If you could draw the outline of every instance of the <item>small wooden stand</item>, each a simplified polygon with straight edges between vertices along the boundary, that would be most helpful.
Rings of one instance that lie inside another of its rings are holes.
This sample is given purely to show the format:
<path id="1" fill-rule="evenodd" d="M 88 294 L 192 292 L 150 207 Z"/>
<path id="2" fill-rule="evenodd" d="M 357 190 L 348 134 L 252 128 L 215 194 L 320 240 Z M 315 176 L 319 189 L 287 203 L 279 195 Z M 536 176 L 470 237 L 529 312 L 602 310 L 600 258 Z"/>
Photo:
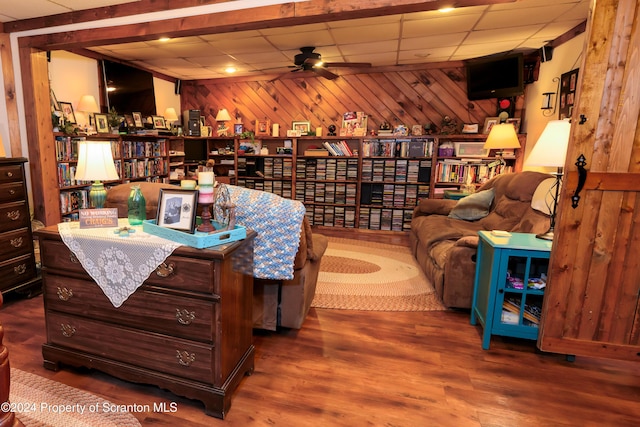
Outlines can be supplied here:
<path id="1" fill-rule="evenodd" d="M 212 216 L 210 210 L 211 204 L 203 204 L 201 216 L 201 220 L 202 220 L 201 224 L 197 227 L 197 231 L 201 232 L 205 232 L 209 233 L 215 231 L 215 227 L 211 224 L 211 220 Z"/>

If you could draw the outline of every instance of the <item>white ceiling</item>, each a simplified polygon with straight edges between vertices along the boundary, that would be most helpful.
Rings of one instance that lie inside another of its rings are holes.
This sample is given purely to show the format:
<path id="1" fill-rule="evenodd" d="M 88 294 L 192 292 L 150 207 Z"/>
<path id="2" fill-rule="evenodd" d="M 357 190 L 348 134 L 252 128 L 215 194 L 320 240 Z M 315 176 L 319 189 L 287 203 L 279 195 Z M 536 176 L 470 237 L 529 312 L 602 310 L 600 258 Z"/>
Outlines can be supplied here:
<path id="1" fill-rule="evenodd" d="M 315 46 L 325 62 L 370 62 L 374 67 L 460 60 L 509 51 L 526 51 L 538 49 L 587 19 L 590 0 L 522 0 L 518 2 L 461 8 L 449 13 L 436 11 L 276 28 L 172 39 L 166 42 L 151 41 L 92 47 L 94 51 L 184 80 L 229 77 L 223 69 L 233 65 L 237 70 L 235 76 L 285 73 L 302 46 Z M 98 6 L 125 3 L 132 0 L 23 0 L 7 2 L 3 0 L 0 6 L 0 20 L 5 22 Z M 344 68 L 329 68 L 338 75 Z"/>

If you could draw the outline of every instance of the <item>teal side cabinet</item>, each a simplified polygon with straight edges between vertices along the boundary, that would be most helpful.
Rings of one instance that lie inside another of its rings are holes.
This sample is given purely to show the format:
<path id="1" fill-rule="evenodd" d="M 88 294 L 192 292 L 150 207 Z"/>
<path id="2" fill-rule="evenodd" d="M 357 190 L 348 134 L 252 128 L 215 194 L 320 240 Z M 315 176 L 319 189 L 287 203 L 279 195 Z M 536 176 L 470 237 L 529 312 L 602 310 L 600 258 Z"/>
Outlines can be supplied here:
<path id="1" fill-rule="evenodd" d="M 511 233 L 507 236 L 499 236 L 489 231 L 479 231 L 479 240 L 470 323 L 475 326 L 479 321 L 483 326 L 482 349 L 489 349 L 491 335 L 508 336 L 529 339 L 537 339 L 551 246 L 551 241 L 536 238 L 534 234 L 522 233 Z"/>

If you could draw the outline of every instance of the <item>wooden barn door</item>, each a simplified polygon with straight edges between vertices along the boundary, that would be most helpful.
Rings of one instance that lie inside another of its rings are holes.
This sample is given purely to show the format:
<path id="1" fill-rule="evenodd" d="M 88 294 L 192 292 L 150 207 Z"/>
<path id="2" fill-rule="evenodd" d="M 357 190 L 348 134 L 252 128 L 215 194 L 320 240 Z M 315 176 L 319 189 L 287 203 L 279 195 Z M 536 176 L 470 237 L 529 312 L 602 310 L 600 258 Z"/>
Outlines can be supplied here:
<path id="1" fill-rule="evenodd" d="M 639 113 L 640 109 L 640 0 L 596 0 L 589 21 L 585 55 L 581 69 L 576 105 L 572 115 L 571 139 L 567 156 L 566 174 L 550 261 L 549 282 L 545 295 L 543 318 L 538 343 L 541 350 L 565 354 L 615 358 L 640 361 L 640 145 Z M 576 207 L 572 207 L 572 198 L 580 186 L 579 169 L 575 162 L 582 154 L 587 178 L 579 193 Z"/>

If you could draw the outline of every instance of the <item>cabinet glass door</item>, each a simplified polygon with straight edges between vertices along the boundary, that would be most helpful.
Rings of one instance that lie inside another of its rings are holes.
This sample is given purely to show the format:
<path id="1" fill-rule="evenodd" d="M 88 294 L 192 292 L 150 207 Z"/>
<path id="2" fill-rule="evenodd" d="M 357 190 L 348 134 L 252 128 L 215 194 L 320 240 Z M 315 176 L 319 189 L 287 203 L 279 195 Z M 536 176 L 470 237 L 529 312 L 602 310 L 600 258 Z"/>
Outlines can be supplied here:
<path id="1" fill-rule="evenodd" d="M 496 319 L 500 318 L 500 326 L 509 327 L 538 328 L 540 321 L 544 290 L 546 283 L 548 263 L 548 254 L 542 253 L 543 258 L 533 257 L 529 251 L 523 256 L 517 255 L 517 251 L 506 251 L 507 253 L 503 261 L 506 273 L 504 282 L 499 288 L 496 307 L 497 314 Z"/>

